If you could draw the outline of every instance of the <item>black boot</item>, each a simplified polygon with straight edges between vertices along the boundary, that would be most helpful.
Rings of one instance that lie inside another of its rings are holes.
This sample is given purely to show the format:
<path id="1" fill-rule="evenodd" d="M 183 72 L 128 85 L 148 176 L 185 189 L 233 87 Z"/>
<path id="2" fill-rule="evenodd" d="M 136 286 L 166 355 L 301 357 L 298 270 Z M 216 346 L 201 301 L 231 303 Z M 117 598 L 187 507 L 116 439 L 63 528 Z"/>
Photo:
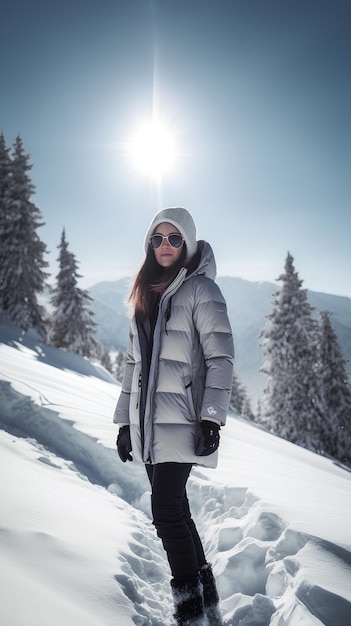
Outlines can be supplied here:
<path id="1" fill-rule="evenodd" d="M 203 595 L 204 609 L 208 622 L 209 626 L 223 626 L 223 620 L 220 609 L 219 602 L 219 597 L 211 565 L 208 563 L 202 566 L 199 572 L 200 577 L 203 587 Z"/>
<path id="2" fill-rule="evenodd" d="M 204 613 L 203 600 L 202 585 L 198 576 L 187 580 L 179 580 L 175 579 L 171 580 L 171 586 L 175 609 L 174 617 L 176 621 L 177 626 L 203 626 L 205 617 Z"/>

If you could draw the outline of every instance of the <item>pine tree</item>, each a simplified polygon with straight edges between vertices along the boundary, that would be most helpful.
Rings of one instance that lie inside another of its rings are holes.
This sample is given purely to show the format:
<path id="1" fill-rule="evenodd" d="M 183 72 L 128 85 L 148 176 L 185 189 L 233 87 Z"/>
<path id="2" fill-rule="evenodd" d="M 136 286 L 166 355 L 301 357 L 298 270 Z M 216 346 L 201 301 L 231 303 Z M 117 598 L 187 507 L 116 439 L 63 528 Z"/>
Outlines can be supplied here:
<path id="1" fill-rule="evenodd" d="M 248 397 L 247 398 L 247 394 L 243 404 L 242 411 L 242 416 L 251 421 L 255 421 L 255 416 L 252 410 L 250 401 Z M 246 394 L 246 390 L 245 393 Z"/>
<path id="2" fill-rule="evenodd" d="M 318 378 L 323 406 L 324 416 L 321 432 L 321 439 L 324 452 L 351 466 L 351 387 L 346 370 L 346 361 L 339 346 L 337 336 L 331 324 L 329 311 L 321 311 L 320 316 L 320 340 L 318 348 Z"/>
<path id="3" fill-rule="evenodd" d="M 124 373 L 125 365 L 125 360 L 126 354 L 123 350 L 119 349 L 116 356 L 115 363 L 115 377 L 117 381 L 122 382 Z"/>
<path id="4" fill-rule="evenodd" d="M 113 367 L 111 359 L 111 357 L 109 349 L 100 343 L 97 343 L 95 354 L 96 357 L 101 364 L 106 370 L 112 374 L 113 374 Z"/>
<path id="5" fill-rule="evenodd" d="M 10 191 L 11 165 L 11 161 L 9 153 L 9 149 L 7 147 L 4 135 L 2 132 L 0 135 L 0 208 L 2 219 L 5 219 L 9 210 L 7 203 L 9 199 Z"/>
<path id="6" fill-rule="evenodd" d="M 94 335 L 96 326 L 92 312 L 89 308 L 89 304 L 92 300 L 88 292 L 79 288 L 77 283 L 80 276 L 77 271 L 78 265 L 74 255 L 68 249 L 68 244 L 66 240 L 65 229 L 63 229 L 59 249 L 59 270 L 56 283 L 51 300 L 54 310 L 52 318 L 52 326 L 50 334 L 50 341 L 54 346 L 72 351 L 82 356 L 90 357 L 96 355 L 97 343 Z"/>
<path id="7" fill-rule="evenodd" d="M 234 369 L 233 375 L 232 386 L 229 406 L 233 411 L 251 420 L 254 418 L 251 408 L 250 401 L 249 401 L 245 387 L 241 384 L 239 380 L 235 370 Z"/>
<path id="8" fill-rule="evenodd" d="M 259 421 L 271 431 L 293 442 L 319 452 L 319 437 L 323 414 L 318 389 L 316 370 L 318 335 L 318 325 L 313 316 L 313 309 L 307 299 L 307 291 L 301 288 L 302 284 L 293 265 L 293 257 L 288 253 L 285 265 L 285 273 L 279 277 L 283 284 L 281 289 L 273 295 L 273 309 L 260 336 L 265 362 L 261 369 L 268 377 L 261 404 L 261 414 Z"/>
<path id="9" fill-rule="evenodd" d="M 10 205 L 11 177 L 11 162 L 9 153 L 3 132 L 0 135 L 0 316 L 5 307 L 5 290 L 1 287 L 4 283 L 4 273 L 6 265 L 7 253 L 6 247 L 7 241 L 6 235 L 7 231 L 7 223 L 11 214 Z"/>
<path id="10" fill-rule="evenodd" d="M 29 155 L 24 152 L 22 140 L 18 135 L 12 149 L 12 157 L 8 151 L 2 134 L 0 141 L 0 172 L 1 176 L 0 195 L 0 307 L 7 318 L 25 330 L 33 326 L 44 334 L 44 308 L 39 305 L 37 297 L 44 289 L 47 276 L 43 269 L 49 265 L 44 259 L 46 247 L 37 234 L 37 229 L 43 225 L 40 211 L 30 199 L 34 192 L 34 187 L 29 177 L 29 172 L 32 167 L 29 162 Z"/>

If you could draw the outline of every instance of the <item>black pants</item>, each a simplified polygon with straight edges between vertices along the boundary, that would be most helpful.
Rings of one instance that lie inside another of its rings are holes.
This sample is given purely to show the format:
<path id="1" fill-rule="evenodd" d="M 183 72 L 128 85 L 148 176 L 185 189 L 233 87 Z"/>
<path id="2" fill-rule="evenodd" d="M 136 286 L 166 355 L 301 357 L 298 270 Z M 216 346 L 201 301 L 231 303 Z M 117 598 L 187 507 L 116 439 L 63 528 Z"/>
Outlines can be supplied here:
<path id="1" fill-rule="evenodd" d="M 192 466 L 191 464 L 173 463 L 169 462 L 153 465 L 146 465 L 146 470 L 152 487 L 151 502 L 153 521 L 158 535 L 161 539 L 168 559 L 173 577 L 179 579 L 186 579 L 196 576 L 200 567 L 206 563 L 203 547 L 194 522 L 192 518 L 186 491 L 186 485 Z"/>

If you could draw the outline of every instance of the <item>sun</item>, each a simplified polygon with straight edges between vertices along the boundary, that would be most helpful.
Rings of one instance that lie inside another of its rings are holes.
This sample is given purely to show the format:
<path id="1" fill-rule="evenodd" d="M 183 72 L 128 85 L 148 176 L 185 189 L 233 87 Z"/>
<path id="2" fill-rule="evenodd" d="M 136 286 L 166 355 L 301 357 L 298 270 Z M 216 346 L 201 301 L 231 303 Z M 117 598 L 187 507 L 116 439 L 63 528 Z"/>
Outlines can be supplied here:
<path id="1" fill-rule="evenodd" d="M 143 173 L 159 180 L 165 172 L 169 172 L 175 160 L 175 148 L 174 139 L 170 130 L 165 124 L 154 120 L 153 122 L 146 124 L 139 129 L 128 144 L 128 149 L 129 155 L 134 165 Z"/>

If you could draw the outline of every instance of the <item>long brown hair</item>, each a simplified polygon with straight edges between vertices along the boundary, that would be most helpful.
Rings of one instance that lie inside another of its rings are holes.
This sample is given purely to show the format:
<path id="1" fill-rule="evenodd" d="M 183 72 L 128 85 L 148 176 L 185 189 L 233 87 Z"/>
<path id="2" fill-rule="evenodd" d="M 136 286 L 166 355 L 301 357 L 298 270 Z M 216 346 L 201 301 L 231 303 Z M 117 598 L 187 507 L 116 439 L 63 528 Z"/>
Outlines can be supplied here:
<path id="1" fill-rule="evenodd" d="M 179 259 L 172 265 L 168 268 L 164 268 L 157 263 L 153 250 L 149 245 L 145 260 L 136 277 L 129 297 L 129 302 L 131 303 L 134 315 L 141 321 L 145 320 L 152 312 L 160 297 L 177 275 L 182 267 L 185 267 L 186 247 L 184 242 Z"/>

